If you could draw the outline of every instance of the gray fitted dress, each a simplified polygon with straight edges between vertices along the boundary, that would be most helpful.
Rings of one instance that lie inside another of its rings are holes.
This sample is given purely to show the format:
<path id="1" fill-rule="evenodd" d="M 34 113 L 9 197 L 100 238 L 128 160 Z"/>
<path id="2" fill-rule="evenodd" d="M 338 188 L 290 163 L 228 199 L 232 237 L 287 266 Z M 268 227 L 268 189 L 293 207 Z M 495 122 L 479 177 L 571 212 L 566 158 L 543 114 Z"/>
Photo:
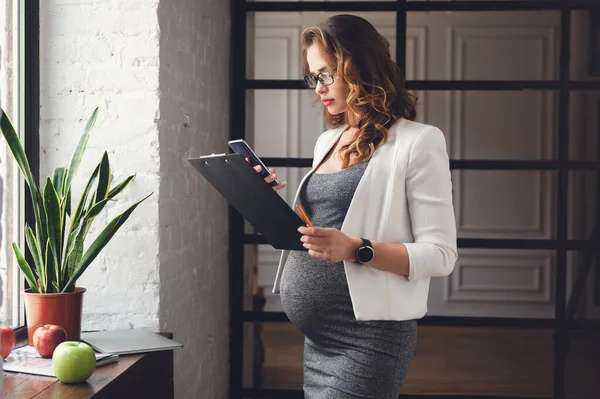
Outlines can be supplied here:
<path id="1" fill-rule="evenodd" d="M 290 320 L 305 336 L 304 351 L 304 395 L 306 399 L 397 398 L 404 380 L 416 346 L 417 325 L 415 320 L 403 321 L 356 321 L 354 314 L 344 269 L 343 262 L 332 264 L 301 251 L 291 251 L 283 271 L 280 291 L 283 308 Z M 301 202 L 315 226 L 336 228 L 340 229 L 357 186 L 366 168 L 365 162 L 332 174 L 313 174 L 306 182 L 300 194 Z"/>

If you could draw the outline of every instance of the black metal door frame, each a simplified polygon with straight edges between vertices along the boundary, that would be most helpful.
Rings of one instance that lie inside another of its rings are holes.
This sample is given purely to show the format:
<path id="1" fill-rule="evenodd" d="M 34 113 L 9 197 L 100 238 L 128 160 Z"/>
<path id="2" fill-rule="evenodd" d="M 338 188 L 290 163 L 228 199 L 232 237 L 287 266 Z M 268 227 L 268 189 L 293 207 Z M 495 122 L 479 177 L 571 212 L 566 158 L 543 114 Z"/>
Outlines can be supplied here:
<path id="1" fill-rule="evenodd" d="M 600 177 L 600 161 L 569 161 L 569 92 L 576 90 L 600 90 L 600 81 L 570 81 L 570 59 L 571 15 L 573 10 L 590 10 L 599 5 L 593 0 L 450 1 L 408 1 L 306 2 L 247 2 L 243 0 L 231 0 L 231 122 L 230 139 L 244 138 L 245 127 L 246 91 L 258 89 L 305 89 L 303 80 L 264 80 L 246 79 L 246 18 L 248 12 L 277 12 L 321 11 L 340 12 L 383 11 L 396 12 L 396 52 L 398 65 L 405 71 L 406 16 L 410 11 L 560 11 L 561 18 L 559 80 L 525 81 L 462 80 L 458 81 L 420 80 L 407 81 L 406 85 L 409 90 L 546 90 L 558 92 L 558 158 L 554 160 L 451 160 L 450 169 L 467 170 L 520 170 L 555 171 L 557 175 L 556 239 L 498 239 L 458 238 L 458 248 L 515 249 L 547 249 L 556 251 L 555 302 L 555 318 L 542 319 L 532 318 L 471 317 L 427 316 L 418 321 L 420 325 L 529 328 L 555 329 L 554 399 L 565 398 L 565 369 L 569 329 L 598 327 L 598 321 L 573 320 L 566 316 L 566 283 L 567 253 L 571 250 L 593 250 L 599 244 L 594 240 L 572 240 L 567 238 L 569 171 L 595 171 Z M 289 322 L 283 312 L 261 312 L 245 311 L 243 306 L 244 246 L 267 243 L 260 235 L 244 233 L 244 219 L 230 206 L 229 216 L 230 346 L 230 398 L 302 398 L 302 392 L 297 390 L 245 389 L 243 385 L 243 325 L 247 322 Z M 278 167 L 310 167 L 312 160 L 305 158 L 263 158 L 266 164 Z M 457 398 L 463 395 L 400 395 L 401 398 Z M 468 396 L 472 399 L 505 398 L 502 396 Z"/>

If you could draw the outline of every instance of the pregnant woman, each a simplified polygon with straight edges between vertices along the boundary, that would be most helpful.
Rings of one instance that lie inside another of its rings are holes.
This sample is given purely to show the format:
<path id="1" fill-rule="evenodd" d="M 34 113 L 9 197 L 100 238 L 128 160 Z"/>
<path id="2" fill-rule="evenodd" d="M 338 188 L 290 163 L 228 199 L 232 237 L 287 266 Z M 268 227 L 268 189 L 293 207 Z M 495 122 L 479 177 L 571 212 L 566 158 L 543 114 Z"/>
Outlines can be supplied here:
<path id="1" fill-rule="evenodd" d="M 417 320 L 426 314 L 430 277 L 449 275 L 457 261 L 456 234 L 449 163 L 444 135 L 438 128 L 415 122 L 415 98 L 405 90 L 402 73 L 390 57 L 389 44 L 369 22 L 356 16 L 338 15 L 304 31 L 302 35 L 304 79 L 322 103 L 327 122 L 332 129 L 322 133 L 316 142 L 312 169 L 301 182 L 295 199 L 306 211 L 314 227 L 300 227 L 302 242 L 307 251 L 283 251 L 273 292 L 280 292 L 283 307 L 290 320 L 304 335 L 304 394 L 307 399 L 370 398 L 396 398 L 405 379 L 416 346 Z M 275 170 L 264 180 L 271 183 L 276 177 Z M 282 181 L 275 189 L 280 190 L 287 184 Z"/>

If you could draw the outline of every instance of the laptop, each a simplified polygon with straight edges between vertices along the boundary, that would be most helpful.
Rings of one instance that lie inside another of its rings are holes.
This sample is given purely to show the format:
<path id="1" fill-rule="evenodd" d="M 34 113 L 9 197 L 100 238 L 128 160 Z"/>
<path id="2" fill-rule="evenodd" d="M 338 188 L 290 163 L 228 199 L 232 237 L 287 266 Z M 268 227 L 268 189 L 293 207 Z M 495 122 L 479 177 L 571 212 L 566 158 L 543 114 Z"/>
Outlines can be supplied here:
<path id="1" fill-rule="evenodd" d="M 182 348 L 184 345 L 143 328 L 136 329 L 129 329 L 110 331 L 82 332 L 81 336 L 81 340 L 87 343 L 95 350 L 102 353 L 130 354 L 168 350 Z"/>

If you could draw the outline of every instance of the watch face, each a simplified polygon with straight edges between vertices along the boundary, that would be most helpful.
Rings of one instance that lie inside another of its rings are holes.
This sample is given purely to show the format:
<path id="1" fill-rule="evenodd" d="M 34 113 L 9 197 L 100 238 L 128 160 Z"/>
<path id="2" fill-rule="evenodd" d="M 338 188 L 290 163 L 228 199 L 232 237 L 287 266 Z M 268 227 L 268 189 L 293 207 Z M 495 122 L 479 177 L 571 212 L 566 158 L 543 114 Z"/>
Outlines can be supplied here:
<path id="1" fill-rule="evenodd" d="M 371 247 L 367 246 L 365 246 L 360 248 L 357 252 L 357 258 L 359 262 L 363 263 L 367 263 L 371 261 L 373 259 L 374 255 L 374 251 Z"/>

